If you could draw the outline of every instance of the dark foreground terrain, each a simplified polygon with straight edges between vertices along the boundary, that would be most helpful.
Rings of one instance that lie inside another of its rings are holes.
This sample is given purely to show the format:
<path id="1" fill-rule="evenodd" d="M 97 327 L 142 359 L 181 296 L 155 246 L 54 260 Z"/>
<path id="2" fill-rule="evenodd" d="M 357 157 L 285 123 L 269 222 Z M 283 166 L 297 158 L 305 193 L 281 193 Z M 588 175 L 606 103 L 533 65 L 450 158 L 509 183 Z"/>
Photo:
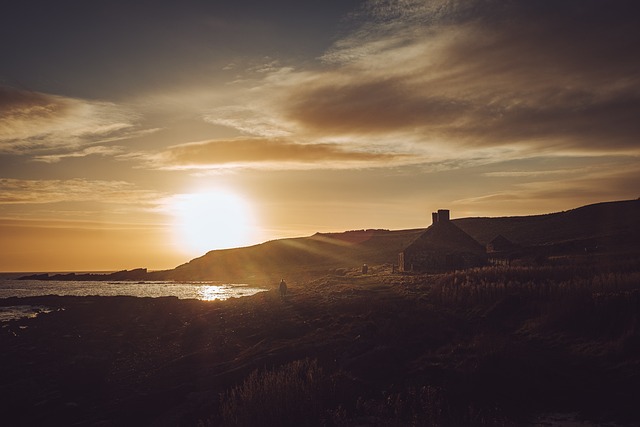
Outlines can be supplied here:
<path id="1" fill-rule="evenodd" d="M 547 261 L 544 265 L 481 269 L 428 276 L 390 274 L 390 266 L 371 267 L 367 276 L 356 270 L 335 271 L 333 275 L 298 283 L 291 279 L 287 298 L 282 299 L 275 290 L 224 302 L 123 297 L 43 297 L 0 300 L 0 305 L 43 305 L 55 311 L 35 317 L 0 324 L 0 408 L 2 425 L 490 425 L 544 425 L 535 422 L 548 413 L 571 414 L 592 424 L 605 423 L 640 424 L 640 327 L 640 269 L 636 258 L 604 263 L 587 257 L 580 259 Z"/>

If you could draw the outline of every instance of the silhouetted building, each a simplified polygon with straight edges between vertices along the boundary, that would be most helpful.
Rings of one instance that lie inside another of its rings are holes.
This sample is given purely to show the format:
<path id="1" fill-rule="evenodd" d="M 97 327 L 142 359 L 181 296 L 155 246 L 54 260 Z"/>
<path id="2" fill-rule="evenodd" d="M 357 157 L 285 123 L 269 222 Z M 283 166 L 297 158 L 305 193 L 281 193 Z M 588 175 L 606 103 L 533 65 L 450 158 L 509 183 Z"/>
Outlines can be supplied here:
<path id="1" fill-rule="evenodd" d="M 432 213 L 433 224 L 405 248 L 398 256 L 398 268 L 399 272 L 408 271 L 419 272 L 442 271 L 480 266 L 486 264 L 486 255 L 485 248 L 470 236 L 450 221 L 450 211 L 445 209 Z"/>

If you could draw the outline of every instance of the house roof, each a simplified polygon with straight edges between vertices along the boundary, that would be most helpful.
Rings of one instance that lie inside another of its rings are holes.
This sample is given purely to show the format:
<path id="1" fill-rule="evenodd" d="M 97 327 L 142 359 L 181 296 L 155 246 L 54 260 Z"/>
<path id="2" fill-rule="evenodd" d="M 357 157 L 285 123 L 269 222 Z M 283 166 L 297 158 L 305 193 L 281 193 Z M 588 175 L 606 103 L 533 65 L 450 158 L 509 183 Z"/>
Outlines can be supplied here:
<path id="1" fill-rule="evenodd" d="M 485 248 L 470 236 L 450 221 L 436 222 L 426 229 L 424 233 L 417 237 L 404 251 L 430 251 L 444 253 L 469 252 L 481 254 L 485 254 Z"/>

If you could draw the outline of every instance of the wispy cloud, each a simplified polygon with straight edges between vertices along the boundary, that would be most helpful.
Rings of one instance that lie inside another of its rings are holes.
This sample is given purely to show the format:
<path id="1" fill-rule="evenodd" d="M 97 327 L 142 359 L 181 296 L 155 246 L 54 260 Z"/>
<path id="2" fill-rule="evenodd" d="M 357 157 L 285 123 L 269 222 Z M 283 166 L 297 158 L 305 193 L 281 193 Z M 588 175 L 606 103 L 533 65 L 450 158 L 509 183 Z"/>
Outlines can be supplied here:
<path id="1" fill-rule="evenodd" d="M 57 150 L 70 150 L 126 138 L 139 131 L 135 127 L 136 114 L 124 108 L 109 102 L 90 101 L 4 87 L 0 86 L 0 153 L 45 153 Z"/>
<path id="2" fill-rule="evenodd" d="M 539 170 L 517 171 L 507 171 L 487 172 L 482 175 L 490 177 L 509 178 L 518 178 L 541 177 L 545 177 L 563 175 L 567 175 L 584 174 L 586 169 L 558 169 L 556 170 Z"/>
<path id="3" fill-rule="evenodd" d="M 65 202 L 94 202 L 124 204 L 155 204 L 163 195 L 157 192 L 139 189 L 134 184 L 122 181 L 112 181 L 77 179 L 65 180 L 32 180 L 10 179 L 2 178 L 0 182 L 0 205 L 15 204 L 39 204 Z"/>
<path id="4" fill-rule="evenodd" d="M 227 107 L 221 107 L 204 114 L 203 119 L 207 122 L 218 125 L 230 127 L 240 131 L 246 134 L 270 138 L 286 137 L 292 134 L 291 130 L 286 128 L 286 125 L 276 118 L 259 112 L 259 107 L 249 108 L 245 106 L 231 106 Z"/>
<path id="5" fill-rule="evenodd" d="M 46 155 L 40 155 L 34 156 L 33 160 L 36 161 L 46 163 L 56 163 L 67 158 L 80 158 L 93 155 L 112 156 L 118 155 L 124 153 L 124 147 L 118 146 L 95 146 L 89 147 L 80 150 L 67 153 L 63 153 Z"/>
<path id="6" fill-rule="evenodd" d="M 363 151 L 350 150 L 338 144 L 324 143 L 311 143 L 303 144 L 295 143 L 285 139 L 249 137 L 224 140 L 218 140 L 190 143 L 173 146 L 158 155 L 152 155 L 151 159 L 157 167 L 169 169 L 208 169 L 233 168 L 280 169 L 284 168 L 295 169 L 327 169 L 351 167 L 368 167 L 383 164 L 387 165 L 396 161 L 406 161 L 405 157 L 409 156 Z"/>

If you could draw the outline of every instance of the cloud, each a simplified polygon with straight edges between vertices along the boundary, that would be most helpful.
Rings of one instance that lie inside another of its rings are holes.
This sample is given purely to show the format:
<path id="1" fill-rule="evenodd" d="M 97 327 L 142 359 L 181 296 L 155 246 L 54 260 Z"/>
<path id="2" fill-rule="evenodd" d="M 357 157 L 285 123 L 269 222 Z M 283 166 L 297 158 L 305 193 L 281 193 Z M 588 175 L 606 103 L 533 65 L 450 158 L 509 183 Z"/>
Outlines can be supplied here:
<path id="1" fill-rule="evenodd" d="M 152 204 L 161 198 L 161 194 L 151 191 L 137 189 L 135 185 L 124 181 L 112 181 L 77 179 L 65 180 L 25 180 L 1 178 L 0 183 L 0 205 L 17 204 L 37 204 L 67 202 L 94 202 L 124 204 Z"/>
<path id="2" fill-rule="evenodd" d="M 225 140 L 217 140 L 183 144 L 170 147 L 158 156 L 153 156 L 153 160 L 158 167 L 171 169 L 211 169 L 237 167 L 279 169 L 283 168 L 324 169 L 351 167 L 365 167 L 383 164 L 387 165 L 391 162 L 398 161 L 406 161 L 406 156 L 372 152 L 348 150 L 338 144 L 322 143 L 299 144 L 284 139 L 251 137 Z"/>
<path id="3" fill-rule="evenodd" d="M 0 86 L 0 153 L 45 153 L 52 150 L 67 150 L 126 138 L 137 132 L 135 126 L 136 114 L 112 103 L 84 100 L 21 90 Z"/>
<path id="4" fill-rule="evenodd" d="M 529 170 L 520 170 L 502 171 L 488 172 L 481 174 L 484 176 L 502 178 L 521 178 L 538 177 L 561 176 L 575 175 L 582 174 L 593 169 L 594 168 L 584 167 L 583 168 L 563 169 Z"/>
<path id="5" fill-rule="evenodd" d="M 346 144 L 352 139 L 373 138 L 386 141 L 388 152 L 394 152 L 397 141 L 411 141 L 416 154 L 438 151 L 444 146 L 467 150 L 506 147 L 550 153 L 636 154 L 640 151 L 640 61 L 635 52 L 640 41 L 636 20 L 640 8 L 635 2 L 620 0 L 543 2 L 483 0 L 461 2 L 457 1 L 373 1 L 352 19 L 359 27 L 338 40 L 321 58 L 325 65 L 319 70 L 274 71 L 249 93 L 255 98 L 263 96 L 263 104 L 256 103 L 251 113 L 217 121 L 245 132 L 265 134 L 268 128 L 307 138 L 344 138 Z"/>
<path id="6" fill-rule="evenodd" d="M 236 106 L 230 106 L 226 107 L 221 107 L 209 112 L 202 117 L 208 123 L 230 127 L 240 131 L 246 134 L 272 138 L 277 137 L 286 137 L 292 133 L 284 127 L 276 118 L 258 112 L 259 107 L 251 108 Z"/>
<path id="7" fill-rule="evenodd" d="M 33 160 L 36 161 L 46 163 L 56 163 L 67 158 L 80 158 L 92 155 L 113 156 L 121 154 L 124 152 L 124 147 L 118 146 L 94 146 L 92 147 L 88 147 L 81 150 L 67 153 L 34 156 Z"/>

